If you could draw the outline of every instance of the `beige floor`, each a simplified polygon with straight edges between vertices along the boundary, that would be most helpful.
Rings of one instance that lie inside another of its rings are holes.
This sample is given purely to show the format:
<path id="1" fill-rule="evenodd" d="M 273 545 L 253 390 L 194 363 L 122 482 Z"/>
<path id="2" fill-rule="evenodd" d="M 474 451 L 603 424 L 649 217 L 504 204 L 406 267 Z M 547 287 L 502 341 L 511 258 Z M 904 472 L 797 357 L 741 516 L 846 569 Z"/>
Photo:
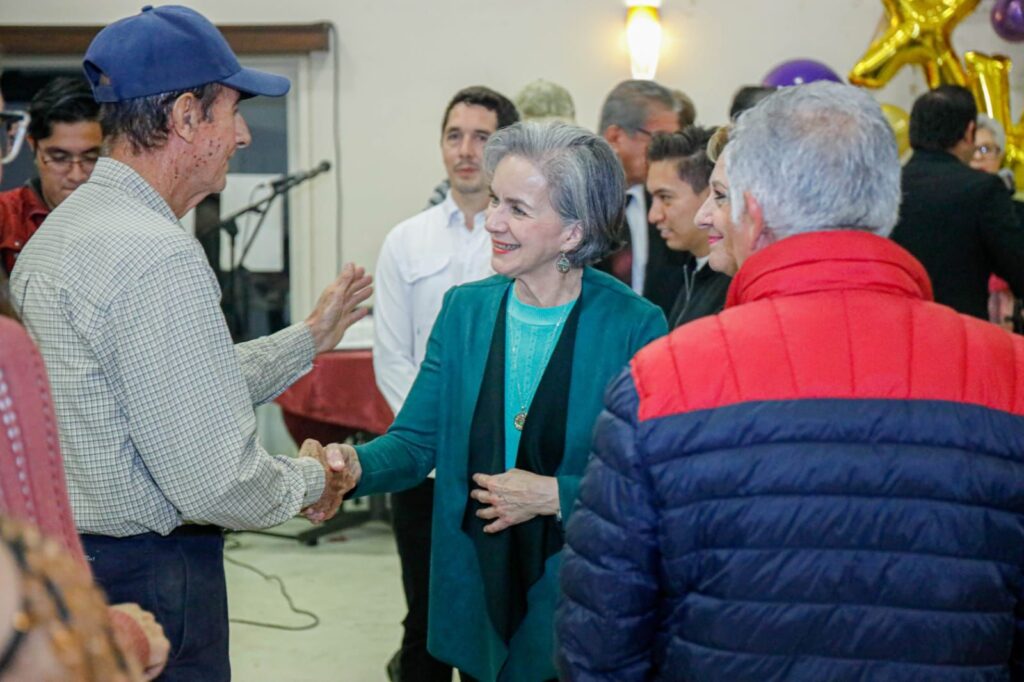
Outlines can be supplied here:
<path id="1" fill-rule="evenodd" d="M 317 547 L 307 547 L 293 541 L 243 534 L 229 536 L 227 557 L 249 563 L 266 573 L 281 576 L 297 607 L 315 612 L 322 621 L 317 628 L 302 632 L 286 632 L 233 623 L 231 627 L 231 655 L 234 681 L 243 682 L 315 682 L 326 681 L 375 682 L 387 679 L 383 667 L 397 647 L 401 634 L 400 621 L 404 614 L 398 560 L 390 527 L 377 521 L 322 542 Z M 293 625 L 305 624 L 309 618 L 291 613 L 277 585 L 228 562 L 226 566 L 231 617 Z M 281 527 L 290 532 L 309 527 L 305 521 L 293 520 Z"/>

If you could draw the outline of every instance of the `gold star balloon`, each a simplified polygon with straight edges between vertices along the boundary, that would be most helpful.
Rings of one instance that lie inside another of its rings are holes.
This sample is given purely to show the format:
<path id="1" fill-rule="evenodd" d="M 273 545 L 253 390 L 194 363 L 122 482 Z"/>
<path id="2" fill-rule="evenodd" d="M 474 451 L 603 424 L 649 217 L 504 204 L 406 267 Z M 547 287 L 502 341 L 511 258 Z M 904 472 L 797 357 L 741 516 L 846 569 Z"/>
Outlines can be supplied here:
<path id="1" fill-rule="evenodd" d="M 934 88 L 944 84 L 967 85 L 968 79 L 951 43 L 951 33 L 958 23 L 975 10 L 981 0 L 881 0 L 889 17 L 888 29 L 871 44 L 861 60 L 856 63 L 849 75 L 850 83 L 870 88 L 881 88 L 905 65 L 911 64 L 923 67 L 929 87 Z"/>
<path id="2" fill-rule="evenodd" d="M 999 55 L 991 56 L 972 51 L 965 54 L 966 70 L 970 80 L 970 85 L 979 109 L 1002 124 L 1006 133 L 1005 166 L 1014 172 L 1018 191 L 1024 191 L 1024 115 L 1016 125 L 1011 119 L 1009 74 L 1013 64 L 1009 58 Z"/>

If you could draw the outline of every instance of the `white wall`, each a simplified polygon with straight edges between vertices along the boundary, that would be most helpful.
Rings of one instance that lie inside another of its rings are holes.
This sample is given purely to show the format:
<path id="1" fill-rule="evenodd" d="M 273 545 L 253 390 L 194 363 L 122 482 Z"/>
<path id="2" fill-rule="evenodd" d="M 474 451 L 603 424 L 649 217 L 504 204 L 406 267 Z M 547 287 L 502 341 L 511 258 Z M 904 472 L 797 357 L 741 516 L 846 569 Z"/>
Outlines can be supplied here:
<path id="1" fill-rule="evenodd" d="M 623 1 L 617 0 L 185 0 L 219 24 L 332 21 L 337 27 L 340 47 L 340 107 L 343 202 L 341 238 L 336 227 L 333 184 L 321 179 L 300 190 L 297 205 L 307 224 L 296 227 L 295 272 L 296 313 L 307 311 L 318 288 L 332 277 L 340 256 L 372 267 L 382 239 L 391 225 L 421 209 L 433 185 L 444 176 L 438 148 L 440 116 L 449 97 L 461 86 L 486 83 L 512 97 L 526 83 L 540 76 L 567 86 L 574 95 L 580 124 L 593 128 L 604 94 L 630 73 L 622 37 Z M 658 80 L 692 95 L 703 123 L 721 123 L 734 90 L 741 84 L 757 82 L 776 63 L 791 58 L 812 56 L 845 75 L 867 46 L 884 16 L 880 0 L 664 0 L 662 13 L 666 36 Z M 298 109 L 299 148 L 295 158 L 301 168 L 331 157 L 333 65 L 330 57 L 319 54 L 302 66 L 297 85 L 304 93 Z M 31 1 L 0 0 L 0 20 L 8 24 L 102 24 L 138 11 L 143 0 Z M 993 0 L 987 0 L 954 34 L 956 49 L 1006 53 L 1020 62 L 1014 77 L 1016 116 L 1020 116 L 1024 49 L 1000 40 L 989 27 L 988 16 Z M 908 69 L 877 97 L 907 108 L 924 87 L 923 77 Z"/>

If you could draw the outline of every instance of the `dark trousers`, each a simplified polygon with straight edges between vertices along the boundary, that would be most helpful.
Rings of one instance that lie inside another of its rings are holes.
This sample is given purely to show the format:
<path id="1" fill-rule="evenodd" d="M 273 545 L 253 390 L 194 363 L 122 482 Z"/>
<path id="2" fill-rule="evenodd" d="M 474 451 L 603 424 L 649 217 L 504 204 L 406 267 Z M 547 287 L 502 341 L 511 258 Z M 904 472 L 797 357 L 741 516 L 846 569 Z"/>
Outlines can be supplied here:
<path id="1" fill-rule="evenodd" d="M 432 657 L 427 650 L 429 575 L 431 544 L 431 529 L 433 509 L 434 479 L 427 479 L 417 487 L 390 496 L 393 526 L 402 572 L 402 578 L 408 612 L 403 622 L 404 630 L 401 647 L 398 653 L 398 681 L 403 682 L 451 682 L 452 668 Z"/>
<path id="2" fill-rule="evenodd" d="M 205 526 L 182 526 L 166 537 L 151 533 L 122 538 L 82 534 L 84 548 L 97 582 L 102 587 L 111 603 L 134 602 L 152 613 L 163 628 L 171 644 L 167 667 L 159 679 L 163 682 L 193 681 L 218 682 L 230 680 L 228 611 L 223 559 L 223 534 L 220 528 Z"/>

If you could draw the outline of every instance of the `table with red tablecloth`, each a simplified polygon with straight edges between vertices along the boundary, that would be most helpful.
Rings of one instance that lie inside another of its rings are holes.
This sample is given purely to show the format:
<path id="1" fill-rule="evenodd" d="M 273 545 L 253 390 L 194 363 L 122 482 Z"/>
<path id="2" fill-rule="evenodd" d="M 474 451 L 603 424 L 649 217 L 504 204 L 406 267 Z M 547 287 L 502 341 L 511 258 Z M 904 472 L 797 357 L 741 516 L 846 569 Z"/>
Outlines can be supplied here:
<path id="1" fill-rule="evenodd" d="M 341 350 L 318 355 L 310 372 L 296 382 L 275 400 L 282 409 L 285 425 L 297 445 L 307 438 L 316 439 L 322 443 L 343 442 L 351 438 L 359 442 L 385 432 L 393 420 L 392 411 L 376 386 L 371 350 Z M 337 520 L 301 534 L 298 539 L 309 544 L 316 544 L 316 540 L 323 535 L 380 516 L 384 505 L 382 500 L 371 500 L 371 509 L 365 517 L 350 513 L 339 513 Z"/>
<path id="2" fill-rule="evenodd" d="M 370 350 L 331 351 L 316 357 L 312 370 L 279 396 L 276 401 L 282 409 L 287 427 L 294 440 L 300 444 L 306 438 L 314 438 L 322 442 L 341 442 L 354 434 L 379 435 L 385 432 L 393 420 L 392 411 L 376 386 Z"/>

